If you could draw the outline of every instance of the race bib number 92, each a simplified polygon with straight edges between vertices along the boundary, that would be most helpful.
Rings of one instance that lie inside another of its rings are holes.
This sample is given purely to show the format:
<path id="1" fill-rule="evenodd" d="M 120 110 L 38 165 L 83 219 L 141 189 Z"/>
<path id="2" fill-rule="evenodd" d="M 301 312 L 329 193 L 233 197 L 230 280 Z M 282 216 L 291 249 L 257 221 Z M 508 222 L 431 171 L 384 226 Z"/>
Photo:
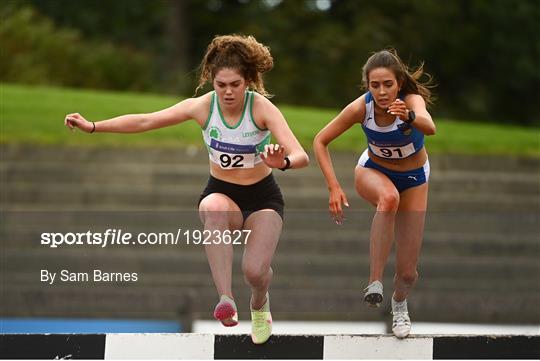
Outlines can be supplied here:
<path id="1" fill-rule="evenodd" d="M 210 156 L 213 162 L 219 164 L 222 169 L 228 169 L 251 168 L 255 167 L 255 157 L 256 149 L 254 145 L 241 145 L 223 142 L 215 139 L 212 139 L 210 143 Z"/>
<path id="2" fill-rule="evenodd" d="M 214 150 L 212 152 L 212 156 L 215 163 L 219 164 L 222 169 L 230 169 L 249 168 L 253 168 L 255 164 L 255 155 L 251 153 L 252 154 L 231 154 Z"/>

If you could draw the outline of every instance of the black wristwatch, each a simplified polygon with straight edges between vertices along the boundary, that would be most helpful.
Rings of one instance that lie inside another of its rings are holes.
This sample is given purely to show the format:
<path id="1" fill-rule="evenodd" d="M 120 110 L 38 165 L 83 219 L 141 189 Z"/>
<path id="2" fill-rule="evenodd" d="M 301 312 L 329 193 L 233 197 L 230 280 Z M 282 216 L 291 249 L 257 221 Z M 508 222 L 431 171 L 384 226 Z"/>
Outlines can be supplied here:
<path id="1" fill-rule="evenodd" d="M 408 119 L 404 121 L 409 124 L 413 123 L 416 118 L 415 112 L 413 110 L 409 110 L 408 113 Z"/>
<path id="2" fill-rule="evenodd" d="M 278 168 L 279 170 L 284 171 L 290 168 L 291 168 L 291 163 L 290 159 L 286 156 L 284 159 L 286 163 L 284 167 L 282 168 Z"/>

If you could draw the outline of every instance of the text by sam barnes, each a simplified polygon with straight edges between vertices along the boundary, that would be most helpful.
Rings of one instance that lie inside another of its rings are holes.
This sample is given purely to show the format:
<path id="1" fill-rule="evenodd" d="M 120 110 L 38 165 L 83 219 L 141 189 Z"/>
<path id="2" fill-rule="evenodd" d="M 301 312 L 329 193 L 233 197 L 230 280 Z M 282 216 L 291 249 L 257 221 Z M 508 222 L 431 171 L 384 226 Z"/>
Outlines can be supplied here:
<path id="1" fill-rule="evenodd" d="M 52 271 L 42 269 L 40 272 L 40 281 L 52 285 L 56 282 L 68 283 L 91 282 L 102 283 L 111 282 L 137 282 L 139 278 L 138 273 L 118 272 L 107 272 L 97 269 L 92 270 L 89 272 L 72 272 L 69 270 L 63 269 L 58 272 L 50 272 Z"/>

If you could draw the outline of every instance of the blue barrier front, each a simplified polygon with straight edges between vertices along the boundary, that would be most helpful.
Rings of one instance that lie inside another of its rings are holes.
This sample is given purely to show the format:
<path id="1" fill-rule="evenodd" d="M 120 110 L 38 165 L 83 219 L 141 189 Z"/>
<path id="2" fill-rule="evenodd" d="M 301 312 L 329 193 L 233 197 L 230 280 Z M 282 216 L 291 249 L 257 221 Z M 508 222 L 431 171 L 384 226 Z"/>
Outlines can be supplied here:
<path id="1" fill-rule="evenodd" d="M 25 333 L 36 334 L 53 333 L 57 334 L 62 333 L 92 334 L 101 333 L 174 333 L 183 332 L 183 326 L 177 321 L 151 320 L 97 319 L 71 318 L 0 318 L 0 333 L 8 334 Z"/>

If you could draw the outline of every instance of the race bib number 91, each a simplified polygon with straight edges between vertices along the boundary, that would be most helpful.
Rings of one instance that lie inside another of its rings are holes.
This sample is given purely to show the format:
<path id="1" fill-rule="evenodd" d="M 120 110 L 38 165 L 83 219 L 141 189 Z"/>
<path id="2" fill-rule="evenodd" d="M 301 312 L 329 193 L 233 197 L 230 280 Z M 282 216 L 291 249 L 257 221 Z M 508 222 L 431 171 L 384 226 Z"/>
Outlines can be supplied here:
<path id="1" fill-rule="evenodd" d="M 383 147 L 379 147 L 370 143 L 370 148 L 373 153 L 379 157 L 383 158 L 396 159 L 405 158 L 409 156 L 415 152 L 415 149 L 413 143 L 408 144 L 403 146 Z"/>

